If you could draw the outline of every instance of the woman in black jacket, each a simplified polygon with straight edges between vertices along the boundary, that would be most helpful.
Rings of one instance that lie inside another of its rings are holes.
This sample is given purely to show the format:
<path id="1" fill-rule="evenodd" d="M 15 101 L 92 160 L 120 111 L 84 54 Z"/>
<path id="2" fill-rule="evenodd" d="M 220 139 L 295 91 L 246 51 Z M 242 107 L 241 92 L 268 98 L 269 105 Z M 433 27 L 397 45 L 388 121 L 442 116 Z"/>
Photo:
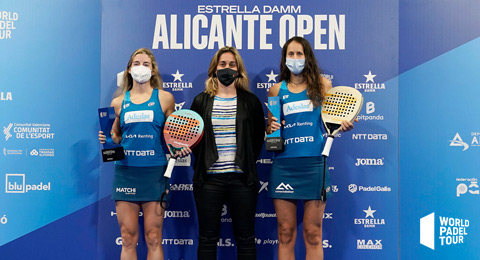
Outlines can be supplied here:
<path id="1" fill-rule="evenodd" d="M 256 168 L 256 161 L 262 149 L 265 132 L 265 122 L 262 104 L 256 96 L 249 91 L 249 80 L 241 56 L 234 47 L 223 47 L 215 54 L 210 63 L 205 91 L 196 96 L 190 109 L 201 115 L 205 123 L 205 130 L 203 138 L 193 150 L 195 158 L 193 183 L 199 226 L 199 234 L 198 259 L 216 259 L 217 253 L 217 243 L 219 239 L 222 208 L 226 204 L 232 218 L 233 232 L 237 247 L 237 253 L 238 259 L 256 259 L 255 235 L 254 230 L 255 215 L 258 192 L 258 180 Z"/>

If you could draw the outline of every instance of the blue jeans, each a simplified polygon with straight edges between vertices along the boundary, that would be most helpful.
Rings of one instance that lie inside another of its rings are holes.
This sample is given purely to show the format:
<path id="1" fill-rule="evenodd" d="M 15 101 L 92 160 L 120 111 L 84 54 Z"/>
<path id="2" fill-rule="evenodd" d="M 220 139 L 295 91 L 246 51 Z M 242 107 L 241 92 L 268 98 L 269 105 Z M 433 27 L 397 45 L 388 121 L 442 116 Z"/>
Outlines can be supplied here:
<path id="1" fill-rule="evenodd" d="M 194 187 L 194 195 L 196 204 L 199 226 L 199 244 L 197 254 L 199 260 L 211 260 L 217 259 L 217 245 L 220 235 L 220 228 L 223 205 L 226 204 L 232 220 L 233 232 L 237 248 L 237 254 L 238 260 L 256 260 L 256 254 L 255 234 L 254 229 L 256 208 L 258 193 L 258 185 L 246 186 L 241 179 L 243 174 L 229 173 L 223 174 L 206 174 L 204 186 L 198 187 Z"/>

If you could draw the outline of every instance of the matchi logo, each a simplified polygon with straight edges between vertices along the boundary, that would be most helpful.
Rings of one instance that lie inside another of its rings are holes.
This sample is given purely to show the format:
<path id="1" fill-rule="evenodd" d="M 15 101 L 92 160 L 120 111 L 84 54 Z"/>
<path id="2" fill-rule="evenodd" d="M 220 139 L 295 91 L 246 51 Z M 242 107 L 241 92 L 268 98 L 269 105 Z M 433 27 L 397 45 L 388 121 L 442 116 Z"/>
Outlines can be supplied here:
<path id="1" fill-rule="evenodd" d="M 467 150 L 471 147 L 479 147 L 480 145 L 479 141 L 480 137 L 480 132 L 471 132 L 472 139 L 470 143 L 470 144 L 462 140 L 462 139 L 459 133 L 457 132 L 454 137 L 453 140 L 449 140 L 450 142 L 450 146 L 457 147 L 463 147 L 462 151 L 466 151 Z"/>
<path id="2" fill-rule="evenodd" d="M 375 92 L 378 90 L 385 90 L 385 84 L 383 83 L 375 83 L 374 79 L 377 75 L 372 74 L 371 70 L 369 70 L 368 74 L 364 75 L 362 75 L 366 78 L 365 83 L 355 83 L 355 89 L 362 90 L 365 92 Z"/>
<path id="3" fill-rule="evenodd" d="M 446 246 L 458 244 L 463 244 L 465 238 L 468 234 L 467 229 L 470 225 L 470 221 L 467 219 L 463 219 L 447 217 L 438 216 L 439 222 L 436 223 L 435 212 L 434 212 L 420 219 L 420 244 L 421 244 L 435 251 L 436 244 L 438 244 L 438 242 L 440 246 Z M 436 233 L 438 227 L 438 241 L 436 238 Z"/>
<path id="4" fill-rule="evenodd" d="M 171 74 L 174 78 L 172 82 L 163 82 L 163 88 L 166 89 L 170 89 L 173 91 L 182 91 L 187 88 L 187 89 L 191 89 L 194 87 L 193 86 L 192 82 L 183 82 L 182 78 L 184 75 L 185 74 L 181 74 L 178 69 L 177 69 L 175 74 Z"/>
<path id="5" fill-rule="evenodd" d="M 288 184 L 284 184 L 282 181 L 282 183 L 278 185 L 275 191 L 277 193 L 294 193 L 294 189 L 291 185 L 287 183 Z"/>

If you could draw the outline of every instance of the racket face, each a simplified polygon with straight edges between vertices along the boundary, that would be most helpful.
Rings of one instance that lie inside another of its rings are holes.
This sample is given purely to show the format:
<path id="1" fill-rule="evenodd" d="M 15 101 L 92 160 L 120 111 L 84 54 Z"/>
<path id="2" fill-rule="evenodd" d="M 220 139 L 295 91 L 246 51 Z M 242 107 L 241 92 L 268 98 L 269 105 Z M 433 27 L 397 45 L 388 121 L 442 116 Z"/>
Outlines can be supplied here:
<path id="1" fill-rule="evenodd" d="M 182 109 L 172 113 L 166 120 L 163 132 L 165 141 L 169 148 L 180 149 L 186 147 L 192 147 L 197 144 L 203 135 L 204 124 L 203 120 L 199 114 L 191 110 L 186 109 Z M 172 149 L 169 150 L 173 153 Z"/>
<path id="2" fill-rule="evenodd" d="M 343 86 L 339 86 L 331 89 L 326 93 L 325 98 L 322 105 L 322 109 L 321 113 L 323 122 L 326 123 L 340 124 L 343 121 L 348 121 L 353 122 L 358 115 L 360 111 L 363 104 L 363 97 L 361 93 L 357 90 L 351 87 Z"/>

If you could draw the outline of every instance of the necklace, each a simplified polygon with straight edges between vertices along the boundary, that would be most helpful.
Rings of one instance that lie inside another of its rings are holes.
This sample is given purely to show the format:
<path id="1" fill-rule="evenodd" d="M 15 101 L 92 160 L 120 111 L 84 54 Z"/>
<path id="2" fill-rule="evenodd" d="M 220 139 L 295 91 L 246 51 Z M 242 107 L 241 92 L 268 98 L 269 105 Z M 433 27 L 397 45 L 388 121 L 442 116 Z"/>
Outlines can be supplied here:
<path id="1" fill-rule="evenodd" d="M 296 86 L 297 86 L 305 82 L 305 80 L 304 78 L 301 82 L 297 83 L 294 82 L 290 80 L 289 82 Z"/>

